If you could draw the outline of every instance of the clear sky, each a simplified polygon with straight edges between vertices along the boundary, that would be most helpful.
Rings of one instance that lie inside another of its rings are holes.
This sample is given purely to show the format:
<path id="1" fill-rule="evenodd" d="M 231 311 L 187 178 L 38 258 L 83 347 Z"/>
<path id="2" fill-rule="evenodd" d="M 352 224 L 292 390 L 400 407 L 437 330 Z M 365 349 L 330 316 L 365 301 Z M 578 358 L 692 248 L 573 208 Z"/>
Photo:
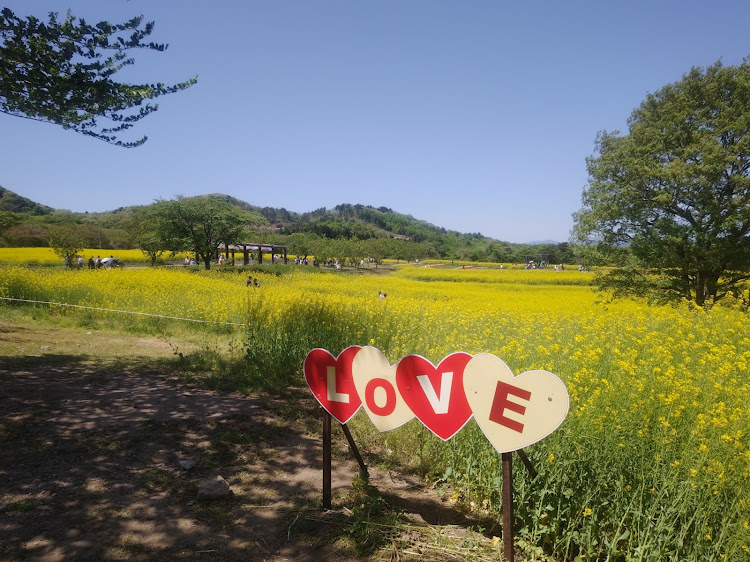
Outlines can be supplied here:
<path id="1" fill-rule="evenodd" d="M 548 1 L 448 0 L 0 0 L 19 16 L 71 11 L 89 22 L 121 22 L 140 14 L 157 23 L 151 39 L 171 45 L 165 53 L 135 51 L 136 65 L 119 74 L 124 81 L 174 83 L 198 74 L 200 82 L 190 90 L 159 99 L 159 111 L 140 122 L 132 138 L 150 137 L 144 146 L 125 150 L 55 126 L 0 114 L 0 185 L 41 204 L 74 211 L 104 211 L 181 195 L 225 193 L 259 206 L 283 207 L 300 213 L 344 203 L 384 206 L 452 230 L 479 233 L 510 242 L 567 241 L 587 178 L 585 160 L 592 152 L 598 130 L 626 130 L 627 118 L 647 94 L 681 78 L 693 66 L 705 67 L 721 59 L 725 65 L 739 64 L 750 52 L 749 1 L 635 0 Z"/>

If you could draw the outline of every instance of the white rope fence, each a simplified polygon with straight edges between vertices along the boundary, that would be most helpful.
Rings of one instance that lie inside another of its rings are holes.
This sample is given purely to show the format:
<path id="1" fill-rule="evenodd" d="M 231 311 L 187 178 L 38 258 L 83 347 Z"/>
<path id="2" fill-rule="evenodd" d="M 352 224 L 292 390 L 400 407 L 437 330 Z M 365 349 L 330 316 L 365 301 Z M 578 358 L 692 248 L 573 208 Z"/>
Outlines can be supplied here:
<path id="1" fill-rule="evenodd" d="M 139 312 L 88 306 L 54 302 L 23 299 L 7 297 L 0 297 L 0 300 L 39 304 L 60 306 L 100 311 L 144 316 L 175 320 L 179 320 L 198 323 L 208 323 L 221 325 L 242 326 L 248 326 L 244 323 L 225 322 L 217 321 L 195 319 Z"/>

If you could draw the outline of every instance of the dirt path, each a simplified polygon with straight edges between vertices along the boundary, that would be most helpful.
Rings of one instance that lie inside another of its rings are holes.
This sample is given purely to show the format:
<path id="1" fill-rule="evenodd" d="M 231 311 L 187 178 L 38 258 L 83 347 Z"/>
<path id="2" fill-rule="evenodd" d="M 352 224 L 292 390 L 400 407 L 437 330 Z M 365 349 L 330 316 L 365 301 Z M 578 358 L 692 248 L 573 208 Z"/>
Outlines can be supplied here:
<path id="1" fill-rule="evenodd" d="M 76 560 L 355 560 L 351 545 L 335 537 L 347 512 L 323 514 L 319 508 L 321 489 L 321 453 L 316 402 L 303 392 L 280 400 L 261 399 L 191 387 L 173 377 L 97 365 L 70 356 L 16 357 L 0 365 L 0 560 L 26 559 L 47 561 Z M 409 521 L 439 525 L 466 523 L 461 514 L 447 506 L 409 477 L 372 471 L 372 482 L 387 500 L 411 515 Z M 336 499 L 350 493 L 357 468 L 339 436 L 334 453 L 333 493 Z M 195 499 L 201 482 L 223 476 L 234 494 L 229 498 L 206 501 Z M 196 466 L 186 471 L 179 462 L 192 461 Z"/>
<path id="2" fill-rule="evenodd" d="M 1 425 L 0 556 L 5 559 L 29 557 L 36 560 L 193 558 L 234 559 L 298 558 L 294 545 L 285 545 L 290 535 L 288 516 L 296 507 L 314 504 L 321 486 L 320 441 L 273 419 L 255 398 L 196 389 L 155 375 L 126 372 L 111 372 L 73 361 L 44 368 L 34 359 L 30 365 L 0 370 L 1 393 L 0 398 Z M 199 482 L 218 476 L 225 478 L 234 494 L 226 500 L 196 501 Z M 357 469 L 349 459 L 335 462 L 334 489 L 350 486 Z M 179 461 L 194 461 L 195 467 L 186 472 Z"/>

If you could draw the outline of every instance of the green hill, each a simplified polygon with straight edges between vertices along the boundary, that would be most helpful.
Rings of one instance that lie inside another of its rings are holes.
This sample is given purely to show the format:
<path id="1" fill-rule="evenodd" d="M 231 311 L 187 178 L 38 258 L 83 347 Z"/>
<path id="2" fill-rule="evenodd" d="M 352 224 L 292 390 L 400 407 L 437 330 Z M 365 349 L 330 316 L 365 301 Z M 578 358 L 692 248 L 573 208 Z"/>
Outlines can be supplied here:
<path id="1" fill-rule="evenodd" d="M 29 199 L 21 196 L 0 186 L 0 211 L 33 215 L 37 216 L 49 214 L 53 212 L 52 208 L 36 203 Z"/>
<path id="2" fill-rule="evenodd" d="M 493 239 L 478 233 L 462 233 L 445 229 L 409 215 L 399 213 L 387 207 L 375 207 L 358 204 L 340 204 L 331 209 L 321 208 L 309 212 L 299 213 L 282 208 L 260 207 L 228 195 L 215 193 L 204 196 L 225 200 L 239 208 L 257 215 L 259 224 L 247 230 L 247 240 L 273 244 L 285 244 L 289 241 L 305 247 L 318 241 L 366 241 L 376 239 L 399 241 L 385 249 L 386 253 L 399 253 L 402 258 L 413 257 L 521 263 L 529 253 L 545 253 L 550 255 L 550 263 L 574 261 L 567 243 L 514 244 Z M 0 187 L 0 246 L 44 246 L 48 244 L 48 228 L 59 225 L 74 225 L 87 241 L 88 248 L 132 248 L 133 244 L 128 229 L 130 220 L 137 211 L 146 209 L 151 205 L 124 207 L 101 213 L 76 213 L 64 210 L 58 210 L 36 203 L 9 190 Z"/>

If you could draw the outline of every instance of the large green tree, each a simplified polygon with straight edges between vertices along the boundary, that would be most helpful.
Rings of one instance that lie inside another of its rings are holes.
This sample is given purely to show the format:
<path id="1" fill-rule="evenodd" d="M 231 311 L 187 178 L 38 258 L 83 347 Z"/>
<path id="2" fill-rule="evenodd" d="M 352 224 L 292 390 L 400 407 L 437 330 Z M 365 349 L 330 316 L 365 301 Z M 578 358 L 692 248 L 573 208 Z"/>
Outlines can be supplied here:
<path id="1" fill-rule="evenodd" d="M 596 142 L 596 152 L 587 160 L 589 180 L 582 197 L 583 206 L 575 215 L 574 234 L 579 241 L 602 251 L 629 249 L 627 261 L 602 278 L 602 286 L 614 289 L 616 294 L 639 294 L 662 299 L 689 299 L 702 306 L 721 299 L 750 277 L 750 58 L 738 66 L 724 66 L 719 62 L 705 69 L 694 68 L 678 82 L 667 85 L 646 98 L 630 117 L 628 134 L 600 132 Z"/>
<path id="2" fill-rule="evenodd" d="M 194 252 L 200 261 L 204 263 L 205 269 L 210 269 L 210 264 L 216 253 L 220 243 L 231 244 L 243 242 L 241 238 L 247 227 L 260 224 L 265 221 L 258 215 L 239 208 L 223 199 L 211 196 L 185 197 L 179 196 L 172 200 L 160 200 L 155 203 L 151 211 L 156 222 L 156 229 L 164 249 L 171 251 L 187 251 Z"/>
<path id="3" fill-rule="evenodd" d="M 90 25 L 68 13 L 63 20 L 55 13 L 50 13 L 46 22 L 31 16 L 25 18 L 19 17 L 6 7 L 0 11 L 0 113 L 51 123 L 123 147 L 135 147 L 144 143 L 148 137 L 126 142 L 118 140 L 118 135 L 157 109 L 158 105 L 147 102 L 158 97 L 186 89 L 196 83 L 197 77 L 174 85 L 156 84 L 127 84 L 114 80 L 115 74 L 123 68 L 135 64 L 128 51 L 143 48 L 163 52 L 168 45 L 145 41 L 155 27 L 153 22 L 144 23 L 142 15 L 119 25 L 106 22 Z"/>

